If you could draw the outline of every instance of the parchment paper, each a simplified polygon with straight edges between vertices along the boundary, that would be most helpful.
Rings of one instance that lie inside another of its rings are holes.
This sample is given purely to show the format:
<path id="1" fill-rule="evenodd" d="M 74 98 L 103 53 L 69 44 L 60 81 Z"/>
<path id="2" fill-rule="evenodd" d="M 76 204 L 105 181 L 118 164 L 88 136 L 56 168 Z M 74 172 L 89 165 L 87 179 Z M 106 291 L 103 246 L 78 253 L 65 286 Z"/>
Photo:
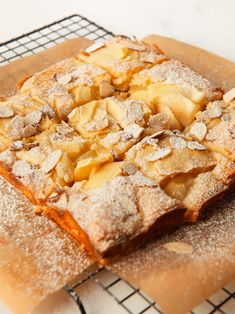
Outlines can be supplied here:
<path id="1" fill-rule="evenodd" d="M 183 314 L 213 293 L 235 277 L 235 214 L 234 195 L 230 194 L 227 199 L 217 203 L 208 213 L 202 222 L 197 225 L 184 227 L 172 234 L 165 237 L 130 255 L 123 258 L 109 267 L 113 271 L 152 296 L 167 314 Z M 66 280 L 71 280 L 84 270 L 84 265 L 92 263 L 84 254 L 81 248 L 75 249 L 76 254 L 65 252 L 70 258 L 74 258 L 76 269 L 71 268 L 67 277 L 52 288 L 49 280 L 51 275 L 59 276 L 54 269 L 47 268 L 47 276 L 48 288 L 43 293 L 35 291 L 33 282 L 27 286 L 29 294 L 19 292 L 27 274 L 30 283 L 30 272 L 26 273 L 24 264 L 31 263 L 27 256 L 18 260 L 17 268 L 23 272 L 21 277 L 14 276 L 13 266 L 12 262 L 15 256 L 4 243 L 0 241 L 0 255 L 4 253 L 5 261 L 9 265 L 11 280 L 9 280 L 9 270 L 0 271 L 0 297 L 17 313 L 24 313 L 38 304 L 46 295 L 51 293 L 63 286 Z M 173 57 L 182 61 L 227 90 L 235 85 L 235 66 L 232 62 L 198 48 L 193 47 L 169 38 L 153 35 L 145 38 L 146 42 L 158 44 L 166 53 L 169 57 Z M 80 49 L 89 45 L 90 41 L 83 39 L 73 39 L 35 55 L 19 60 L 0 68 L 0 95 L 11 95 L 17 90 L 17 83 L 21 80 L 57 61 L 76 54 Z M 192 248 L 192 253 L 182 253 L 167 250 L 163 244 L 169 242 L 181 242 L 190 244 Z M 59 252 L 49 247 L 52 261 Z M 57 232 L 61 233 L 58 227 L 53 224 L 55 241 L 58 236 Z M 68 247 L 75 244 L 70 238 L 66 237 Z M 40 277 L 43 269 L 35 269 L 35 275 Z M 66 272 L 68 268 L 65 263 L 60 270 Z M 33 245 L 36 241 L 35 237 L 30 237 L 30 241 Z M 8 243 L 14 243 L 14 239 L 9 236 Z M 36 221 L 37 217 L 32 214 L 31 219 Z M 15 300 L 15 293 L 19 294 Z M 14 235 L 17 237 L 17 228 Z M 27 220 L 27 215 L 23 218 Z"/>

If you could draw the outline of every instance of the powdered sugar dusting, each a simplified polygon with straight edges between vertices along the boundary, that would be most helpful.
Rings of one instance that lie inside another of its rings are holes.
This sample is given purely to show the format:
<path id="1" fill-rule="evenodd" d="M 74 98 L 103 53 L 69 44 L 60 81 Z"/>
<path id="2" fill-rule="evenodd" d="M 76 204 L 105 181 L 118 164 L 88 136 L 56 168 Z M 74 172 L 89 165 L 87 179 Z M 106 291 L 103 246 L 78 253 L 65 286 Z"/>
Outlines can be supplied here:
<path id="1" fill-rule="evenodd" d="M 217 90 L 215 86 L 209 81 L 185 65 L 176 60 L 169 60 L 171 61 L 166 61 L 149 69 L 145 69 L 138 74 L 145 79 L 149 78 L 155 82 L 162 82 L 166 84 L 176 84 L 180 86 L 185 90 L 189 90 L 193 87 L 200 91 L 204 92 L 208 100 L 216 99 L 221 96 L 222 96 L 221 92 Z"/>
<path id="2" fill-rule="evenodd" d="M 170 211 L 180 208 L 181 204 L 164 193 L 156 182 L 145 177 L 139 171 L 134 174 L 127 177 L 118 176 L 109 181 L 98 188 L 89 190 L 72 190 L 69 197 L 68 210 L 72 213 L 74 218 L 88 235 L 95 248 L 102 253 L 110 249 L 118 244 L 124 245 L 128 243 L 127 239 L 130 239 L 141 234 L 149 229 L 151 225 L 155 223 L 158 218 Z"/>
<path id="3" fill-rule="evenodd" d="M 8 272 L 15 278 L 19 278 L 17 288 L 29 298 L 36 293 L 39 294 L 39 301 L 48 294 L 58 289 L 71 280 L 79 273 L 83 271 L 91 262 L 87 259 L 85 254 L 81 249 L 78 244 L 71 239 L 52 222 L 43 216 L 38 216 L 34 214 L 35 207 L 18 191 L 14 188 L 4 179 L 0 178 L 0 255 L 1 253 L 0 268 L 1 272 Z"/>
<path id="4" fill-rule="evenodd" d="M 233 190 L 222 200 L 209 208 L 202 219 L 195 225 L 190 225 L 182 227 L 173 233 L 165 236 L 151 244 L 121 259 L 110 266 L 111 270 L 127 278 L 128 276 L 137 278 L 142 272 L 149 272 L 149 269 L 157 269 L 161 271 L 165 269 L 171 269 L 179 265 L 192 262 L 197 263 L 199 276 L 207 276 L 203 269 L 206 261 L 216 262 L 218 269 L 218 277 L 219 275 L 219 269 L 223 272 L 223 265 L 228 261 L 234 261 L 235 233 L 235 194 Z M 186 255 L 166 250 L 163 246 L 169 242 L 184 242 L 192 246 L 192 253 Z"/>

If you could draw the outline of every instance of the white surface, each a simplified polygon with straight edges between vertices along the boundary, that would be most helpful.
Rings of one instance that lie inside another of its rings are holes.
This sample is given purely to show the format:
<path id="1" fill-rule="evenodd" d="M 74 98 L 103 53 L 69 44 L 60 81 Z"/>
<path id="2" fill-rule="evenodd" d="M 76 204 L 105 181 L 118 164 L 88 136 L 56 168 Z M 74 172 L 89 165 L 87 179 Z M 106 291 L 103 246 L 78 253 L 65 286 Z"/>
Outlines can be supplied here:
<path id="1" fill-rule="evenodd" d="M 85 16 L 117 34 L 137 35 L 140 38 L 150 33 L 155 33 L 172 37 L 201 47 L 214 52 L 235 61 L 235 37 L 233 33 L 233 23 L 235 8 L 235 1 L 231 0 L 147 0 L 143 1 L 133 0 L 121 0 L 117 1 L 105 0 L 42 0 L 38 1 L 28 0 L 0 0 L 0 43 L 17 36 L 66 16 L 77 13 Z M 121 313 L 120 308 L 117 308 L 117 304 L 98 287 L 94 287 L 94 284 L 88 284 L 79 291 L 84 301 L 85 305 L 89 308 L 89 313 L 95 313 L 106 314 L 108 309 L 112 308 L 112 314 Z M 79 312 L 70 299 L 61 290 L 44 302 L 34 314 L 44 313 L 56 314 L 76 314 Z M 206 303 L 197 307 L 197 313 L 205 313 L 205 307 L 209 305 Z M 0 313 L 5 314 L 9 313 L 0 305 Z M 219 292 L 215 299 L 219 301 L 222 296 Z M 122 287 L 120 292 L 124 292 L 124 287 Z M 230 307 L 234 306 L 231 302 Z M 136 306 L 137 302 L 132 303 Z"/>
<path id="2" fill-rule="evenodd" d="M 234 13 L 235 11 L 235 0 L 122 0 L 115 1 L 107 0 L 42 0 L 38 1 L 28 0 L 0 0 L 0 42 L 5 41 L 13 37 L 17 36 L 68 15 L 79 13 L 91 19 L 118 34 L 134 34 L 140 38 L 150 33 L 156 33 L 172 37 L 201 47 L 214 52 L 235 61 Z"/>

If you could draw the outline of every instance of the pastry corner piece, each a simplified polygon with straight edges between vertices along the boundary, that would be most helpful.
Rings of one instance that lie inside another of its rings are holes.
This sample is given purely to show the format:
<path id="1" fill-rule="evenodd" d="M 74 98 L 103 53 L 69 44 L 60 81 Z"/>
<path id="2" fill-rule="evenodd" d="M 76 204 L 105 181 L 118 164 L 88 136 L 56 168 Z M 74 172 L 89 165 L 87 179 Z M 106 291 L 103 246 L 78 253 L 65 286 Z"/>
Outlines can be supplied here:
<path id="1" fill-rule="evenodd" d="M 124 163 L 122 167 L 128 169 L 123 171 L 123 175 L 116 176 L 99 187 L 92 189 L 84 189 L 83 184 L 79 183 L 75 184 L 66 194 L 67 198 L 67 209 L 58 211 L 55 207 L 45 207 L 44 210 L 48 216 L 54 220 L 63 228 L 80 241 L 91 255 L 102 264 L 106 264 L 115 258 L 127 253 L 137 247 L 172 229 L 174 227 L 182 223 L 185 210 L 181 202 L 167 195 L 154 180 L 150 180 L 139 172 L 129 163 Z M 135 174 L 127 175 L 125 171 L 129 171 L 129 168 Z"/>
<path id="2" fill-rule="evenodd" d="M 62 288 L 66 284 L 72 280 L 86 269 L 92 262 L 87 256 L 81 245 L 77 243 L 54 223 L 42 215 L 35 215 L 36 205 L 31 202 L 17 189 L 6 180 L 0 177 L 0 254 L 1 258 L 0 267 L 0 281 L 1 299 L 9 308 L 14 313 L 30 313 L 47 296 Z"/>

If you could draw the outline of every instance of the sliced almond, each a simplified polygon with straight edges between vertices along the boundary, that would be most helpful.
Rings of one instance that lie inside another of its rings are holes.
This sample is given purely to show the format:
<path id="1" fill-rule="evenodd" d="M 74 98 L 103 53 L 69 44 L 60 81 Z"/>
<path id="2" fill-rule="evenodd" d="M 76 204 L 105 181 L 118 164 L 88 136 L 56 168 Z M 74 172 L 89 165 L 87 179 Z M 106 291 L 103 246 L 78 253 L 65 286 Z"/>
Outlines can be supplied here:
<path id="1" fill-rule="evenodd" d="M 178 253 L 187 254 L 192 254 L 193 250 L 193 249 L 192 245 L 185 242 L 176 241 L 174 242 L 168 242 L 162 245 L 165 248 L 170 251 L 173 251 Z"/>
<path id="2" fill-rule="evenodd" d="M 222 114 L 221 102 L 220 101 L 216 101 L 212 104 L 211 108 L 210 108 L 205 112 L 207 112 L 207 116 L 212 119 L 217 118 L 219 118 Z"/>
<path id="3" fill-rule="evenodd" d="M 187 144 L 188 148 L 192 150 L 197 150 L 201 151 L 206 150 L 206 147 L 205 146 L 201 144 L 196 141 L 189 141 Z"/>
<path id="4" fill-rule="evenodd" d="M 156 59 L 156 54 L 155 54 L 151 52 L 145 52 L 147 53 L 142 53 L 140 59 L 142 61 L 147 63 L 154 64 L 156 62 L 157 58 Z"/>
<path id="5" fill-rule="evenodd" d="M 138 51 L 142 51 L 146 50 L 146 47 L 140 43 L 135 42 L 131 41 L 128 41 L 128 43 L 126 45 L 129 49 Z"/>
<path id="6" fill-rule="evenodd" d="M 155 139 L 158 138 L 162 137 L 165 133 L 165 130 L 161 130 L 161 131 L 155 133 L 150 136 L 150 137 Z"/>
<path id="7" fill-rule="evenodd" d="M 39 108 L 40 112 L 44 115 L 42 116 L 47 116 L 51 119 L 53 119 L 55 117 L 55 113 L 53 109 L 49 106 L 47 105 L 43 105 L 43 106 Z"/>
<path id="8" fill-rule="evenodd" d="M 24 148 L 24 143 L 22 141 L 18 140 L 18 141 L 13 142 L 10 147 L 10 150 L 13 151 L 18 151 Z"/>
<path id="9" fill-rule="evenodd" d="M 37 127 L 32 125 L 28 125 L 24 127 L 22 131 L 23 137 L 27 138 L 28 137 L 34 136 L 37 132 Z"/>
<path id="10" fill-rule="evenodd" d="M 13 165 L 12 170 L 13 174 L 18 177 L 25 177 L 32 173 L 32 167 L 27 161 L 23 160 L 17 160 Z"/>
<path id="11" fill-rule="evenodd" d="M 4 151 L 0 153 L 0 161 L 2 161 L 6 166 L 11 167 L 12 167 L 12 166 L 16 159 L 15 154 L 11 151 L 7 149 L 7 150 Z"/>
<path id="12" fill-rule="evenodd" d="M 57 132 L 62 135 L 65 136 L 74 132 L 74 130 L 71 126 L 66 123 L 62 121 L 62 123 L 57 125 L 56 128 L 56 132 Z"/>
<path id="13" fill-rule="evenodd" d="M 169 119 L 168 115 L 164 113 L 158 113 L 154 115 L 151 115 L 149 119 L 148 124 L 151 127 L 155 127 L 160 125 L 161 126 L 166 126 L 167 122 L 168 124 Z"/>
<path id="14" fill-rule="evenodd" d="M 114 89 L 112 85 L 107 81 L 103 81 L 103 83 L 102 81 L 99 87 L 99 93 L 102 98 L 110 96 L 114 91 Z"/>
<path id="15" fill-rule="evenodd" d="M 124 162 L 121 167 L 122 170 L 129 175 L 132 175 L 136 173 L 137 171 L 136 167 L 131 163 L 129 162 Z"/>
<path id="16" fill-rule="evenodd" d="M 60 150 L 56 150 L 52 152 L 44 159 L 44 160 L 41 166 L 41 169 L 44 173 L 48 173 L 50 171 L 56 166 L 60 159 L 62 155 L 62 151 Z"/>
<path id="17" fill-rule="evenodd" d="M 87 48 L 86 48 L 85 52 L 88 53 L 94 52 L 95 51 L 105 46 L 105 43 L 101 42 L 99 42 L 92 44 L 92 45 Z"/>
<path id="18" fill-rule="evenodd" d="M 123 34 L 120 34 L 116 35 L 114 40 L 116 41 L 120 39 L 124 39 L 131 40 L 131 37 L 128 36 Z M 134 36 L 132 36 L 134 40 L 136 40 L 138 39 Z"/>
<path id="19" fill-rule="evenodd" d="M 55 129 L 56 132 L 61 135 L 64 136 L 68 135 L 74 132 L 74 129 L 67 124 L 62 121 L 62 123 L 57 125 Z"/>
<path id="20" fill-rule="evenodd" d="M 22 136 L 22 131 L 24 127 L 25 123 L 24 122 L 24 118 L 18 115 L 17 115 L 9 122 L 7 126 L 8 136 L 13 139 L 16 140 L 21 139 L 23 135 Z"/>
<path id="21" fill-rule="evenodd" d="M 196 122 L 192 127 L 190 131 L 190 134 L 198 140 L 200 141 L 204 139 L 207 133 L 207 127 L 205 123 L 201 122 Z"/>
<path id="22" fill-rule="evenodd" d="M 25 122 L 26 126 L 27 124 L 34 125 L 38 125 L 40 122 L 43 116 L 43 113 L 41 111 L 37 110 L 38 111 L 34 111 L 30 113 L 25 116 Z"/>
<path id="23" fill-rule="evenodd" d="M 231 116 L 228 112 L 228 114 L 223 114 L 223 116 L 221 118 L 222 121 L 227 121 L 227 122 L 231 120 Z"/>
<path id="24" fill-rule="evenodd" d="M 144 130 L 145 129 L 139 126 L 140 125 L 133 123 L 135 124 L 132 124 L 128 126 L 124 129 L 124 133 L 125 131 L 126 133 L 131 135 L 132 137 L 136 139 L 137 138 L 141 135 Z"/>
<path id="25" fill-rule="evenodd" d="M 65 85 L 71 82 L 72 78 L 72 75 L 68 73 L 69 74 L 57 74 L 56 77 L 57 82 L 62 85 Z"/>
<path id="26" fill-rule="evenodd" d="M 172 136 L 171 138 L 170 136 L 169 142 L 170 140 L 170 145 L 174 148 L 179 149 L 183 149 L 187 147 L 187 143 L 183 138 L 176 136 Z"/>
<path id="27" fill-rule="evenodd" d="M 107 111 L 104 109 L 99 109 L 99 107 L 96 111 L 92 121 L 87 123 L 86 124 L 86 129 L 90 131 L 96 130 L 100 130 L 104 129 L 109 126 L 109 122 L 107 114 Z"/>
<path id="28" fill-rule="evenodd" d="M 146 157 L 146 160 L 149 161 L 155 161 L 163 158 L 167 156 L 171 153 L 171 149 L 169 148 L 163 148 L 150 154 Z"/>
<path id="29" fill-rule="evenodd" d="M 214 129 L 210 129 L 212 130 L 209 130 L 208 134 L 206 136 L 206 140 L 209 141 L 214 141 L 215 140 L 217 136 L 216 132 L 214 132 Z"/>
<path id="30" fill-rule="evenodd" d="M 225 103 L 229 103 L 233 100 L 235 99 L 235 88 L 232 88 L 231 90 L 226 93 L 223 97 L 223 99 Z"/>
<path id="31" fill-rule="evenodd" d="M 9 118 L 14 116 L 14 112 L 10 106 L 0 106 L 0 118 Z"/>

